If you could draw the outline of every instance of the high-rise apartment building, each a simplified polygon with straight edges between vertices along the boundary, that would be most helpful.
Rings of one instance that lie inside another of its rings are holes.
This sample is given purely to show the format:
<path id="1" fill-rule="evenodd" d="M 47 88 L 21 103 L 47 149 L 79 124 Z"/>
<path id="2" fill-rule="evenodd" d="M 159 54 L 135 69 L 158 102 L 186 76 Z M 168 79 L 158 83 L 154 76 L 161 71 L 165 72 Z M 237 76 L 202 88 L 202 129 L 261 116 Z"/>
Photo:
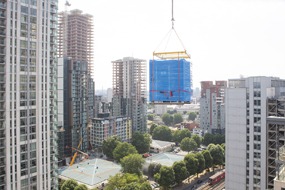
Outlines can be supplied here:
<path id="1" fill-rule="evenodd" d="M 58 51 L 59 57 L 64 57 L 64 74 L 63 78 L 64 94 L 64 156 L 71 157 L 73 152 L 72 147 L 77 147 L 80 143 L 80 149 L 84 151 L 88 149 L 90 144 L 89 140 L 88 125 L 95 116 L 94 109 L 95 103 L 95 85 L 91 76 L 93 69 L 93 18 L 90 14 L 85 14 L 80 10 L 73 10 L 59 13 L 58 36 Z"/>
<path id="2" fill-rule="evenodd" d="M 24 0 L 20 1 L 13 0 L 0 2 L 0 190 L 34 190 L 39 189 L 44 190 L 57 189 L 57 181 L 56 175 L 57 164 L 56 151 L 57 144 L 56 140 L 58 127 L 57 120 L 57 67 L 56 46 L 57 0 Z"/>
<path id="3" fill-rule="evenodd" d="M 127 116 L 131 118 L 132 122 L 132 130 L 137 131 L 146 132 L 146 112 L 147 108 L 146 79 L 146 62 L 147 61 L 130 57 L 126 57 L 112 62 L 113 66 L 113 110 L 113 116 Z"/>
<path id="4" fill-rule="evenodd" d="M 88 63 L 89 71 L 92 72 L 93 64 L 93 16 L 89 14 L 85 14 L 80 10 L 76 9 L 68 12 L 63 12 L 59 13 L 58 34 L 58 51 L 59 57 L 70 57 L 74 60 L 79 61 L 85 61 Z"/>
<path id="5" fill-rule="evenodd" d="M 269 185 L 268 181 L 270 173 L 268 169 L 269 159 L 269 155 L 267 155 L 270 145 L 268 140 L 267 119 L 268 114 L 267 103 L 267 99 L 272 96 L 272 91 L 276 92 L 275 93 L 274 97 L 277 98 L 285 95 L 285 80 L 273 77 L 248 77 L 250 78 L 233 79 L 229 81 L 229 87 L 225 91 L 225 111 L 226 115 L 225 119 L 226 137 L 226 179 L 226 189 L 268 189 Z"/>
<path id="6" fill-rule="evenodd" d="M 202 81 L 201 84 L 201 88 L 200 109 L 200 127 L 204 132 L 205 133 L 217 133 L 224 134 L 225 126 L 224 100 L 224 91 L 226 87 L 227 89 L 227 81 L 216 81 L 215 84 L 211 81 Z"/>

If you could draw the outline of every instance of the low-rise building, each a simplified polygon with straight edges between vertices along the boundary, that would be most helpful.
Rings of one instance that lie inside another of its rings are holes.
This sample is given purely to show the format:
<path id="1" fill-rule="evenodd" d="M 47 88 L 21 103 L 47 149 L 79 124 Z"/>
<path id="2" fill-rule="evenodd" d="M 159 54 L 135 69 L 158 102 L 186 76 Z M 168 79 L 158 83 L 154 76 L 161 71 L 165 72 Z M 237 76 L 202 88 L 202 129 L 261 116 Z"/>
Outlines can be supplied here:
<path id="1" fill-rule="evenodd" d="M 175 145 L 175 143 L 173 142 L 164 141 L 156 140 L 152 140 L 152 142 L 150 146 L 150 151 L 153 152 L 158 153 L 163 152 L 167 152 L 172 150 Z"/>

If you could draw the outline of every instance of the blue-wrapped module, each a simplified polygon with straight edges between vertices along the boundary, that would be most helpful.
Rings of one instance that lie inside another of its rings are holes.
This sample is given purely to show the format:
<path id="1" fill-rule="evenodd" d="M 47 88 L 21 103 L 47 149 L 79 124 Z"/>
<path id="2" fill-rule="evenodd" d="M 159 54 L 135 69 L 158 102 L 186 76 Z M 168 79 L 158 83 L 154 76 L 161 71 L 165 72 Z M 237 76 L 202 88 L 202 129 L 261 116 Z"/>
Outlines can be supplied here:
<path id="1" fill-rule="evenodd" d="M 149 97 L 151 102 L 159 102 L 157 103 L 166 102 L 191 102 L 191 81 L 190 62 L 183 59 L 177 60 L 150 60 L 149 65 L 150 74 L 149 72 L 150 81 L 149 92 L 150 92 Z"/>

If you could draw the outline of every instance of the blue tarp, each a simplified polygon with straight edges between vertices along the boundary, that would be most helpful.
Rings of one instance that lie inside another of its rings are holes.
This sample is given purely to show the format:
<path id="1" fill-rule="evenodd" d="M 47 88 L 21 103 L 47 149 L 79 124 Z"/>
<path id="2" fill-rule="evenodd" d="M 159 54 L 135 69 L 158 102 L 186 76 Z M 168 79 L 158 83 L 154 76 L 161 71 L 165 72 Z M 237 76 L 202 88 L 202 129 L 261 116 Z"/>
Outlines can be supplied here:
<path id="1" fill-rule="evenodd" d="M 183 59 L 177 60 L 150 60 L 149 65 L 150 75 L 150 81 L 149 79 L 150 84 L 149 88 L 150 92 L 149 97 L 151 102 L 190 102 L 191 98 L 191 81 L 190 62 Z"/>

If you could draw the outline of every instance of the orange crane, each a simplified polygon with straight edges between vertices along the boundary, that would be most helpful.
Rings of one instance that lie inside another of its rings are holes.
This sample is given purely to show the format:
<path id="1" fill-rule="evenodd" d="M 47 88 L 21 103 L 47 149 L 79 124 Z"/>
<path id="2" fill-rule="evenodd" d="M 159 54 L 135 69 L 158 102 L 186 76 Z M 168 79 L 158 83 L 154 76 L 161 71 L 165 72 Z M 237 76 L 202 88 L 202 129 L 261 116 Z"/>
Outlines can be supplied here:
<path id="1" fill-rule="evenodd" d="M 82 143 L 82 137 L 77 148 L 71 147 L 70 146 L 71 149 L 76 151 L 73 156 L 69 166 L 72 166 L 73 165 L 78 153 L 79 152 L 83 154 L 84 156 L 85 154 L 85 158 L 88 159 L 89 157 L 89 155 L 88 154 L 81 151 L 79 149 Z M 69 148 L 68 145 L 67 148 Z"/>

